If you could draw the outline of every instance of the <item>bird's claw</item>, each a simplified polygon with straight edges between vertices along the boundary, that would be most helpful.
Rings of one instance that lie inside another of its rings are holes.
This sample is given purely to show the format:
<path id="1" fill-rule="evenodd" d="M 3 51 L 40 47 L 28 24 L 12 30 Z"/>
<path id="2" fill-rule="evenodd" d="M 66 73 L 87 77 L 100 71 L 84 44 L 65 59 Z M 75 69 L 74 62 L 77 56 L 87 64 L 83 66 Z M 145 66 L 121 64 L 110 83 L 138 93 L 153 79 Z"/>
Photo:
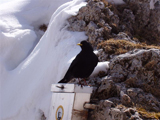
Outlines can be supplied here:
<path id="1" fill-rule="evenodd" d="M 84 85 L 79 81 L 78 86 L 79 86 L 80 84 L 82 89 Z"/>

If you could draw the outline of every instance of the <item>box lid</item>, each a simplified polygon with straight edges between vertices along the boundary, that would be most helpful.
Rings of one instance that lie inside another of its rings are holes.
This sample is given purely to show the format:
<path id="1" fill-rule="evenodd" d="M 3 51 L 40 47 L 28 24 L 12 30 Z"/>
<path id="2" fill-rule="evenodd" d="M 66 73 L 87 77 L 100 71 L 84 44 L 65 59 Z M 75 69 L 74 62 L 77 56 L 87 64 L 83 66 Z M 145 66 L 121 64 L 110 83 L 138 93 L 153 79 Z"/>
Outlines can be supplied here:
<path id="1" fill-rule="evenodd" d="M 54 92 L 58 93 L 56 92 L 61 93 L 92 93 L 93 87 L 87 86 L 85 86 L 81 87 L 80 85 L 72 84 L 60 83 L 58 84 L 52 84 L 51 89 L 52 92 Z"/>

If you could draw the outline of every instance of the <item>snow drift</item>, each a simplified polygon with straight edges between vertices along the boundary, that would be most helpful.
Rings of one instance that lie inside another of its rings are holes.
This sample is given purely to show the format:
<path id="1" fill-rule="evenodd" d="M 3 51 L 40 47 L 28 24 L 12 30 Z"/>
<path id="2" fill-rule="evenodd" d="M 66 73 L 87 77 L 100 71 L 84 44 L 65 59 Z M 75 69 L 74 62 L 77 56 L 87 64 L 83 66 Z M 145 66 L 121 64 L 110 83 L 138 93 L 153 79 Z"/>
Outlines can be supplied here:
<path id="1" fill-rule="evenodd" d="M 67 30 L 68 25 L 67 19 L 72 15 L 76 15 L 79 9 L 87 3 L 82 0 L 72 0 L 74 1 L 66 0 L 14 0 L 12 1 L 3 2 L 2 1 L 0 11 L 0 67 L 0 120 L 40 120 L 42 116 L 48 119 L 50 106 L 51 94 L 50 90 L 51 84 L 56 83 L 63 78 L 70 64 L 76 55 L 81 51 L 80 47 L 76 45 L 81 41 L 87 39 L 84 32 L 72 32 Z M 99 63 L 97 69 L 96 68 L 91 76 L 93 76 L 99 72 L 100 70 L 107 71 L 108 63 L 110 62 L 105 62 L 103 63 Z M 39 26 L 44 24 L 49 26 L 48 27 L 45 33 L 43 31 L 39 30 Z"/>
<path id="2" fill-rule="evenodd" d="M 48 24 L 52 14 L 62 3 L 67 2 L 64 0 L 59 0 L 61 1 L 56 0 L 52 1 L 53 0 L 46 0 L 48 1 L 42 0 L 38 0 L 40 1 L 34 0 L 14 0 L 9 2 L 1 4 L 0 13 L 0 29 L 1 45 L 1 49 L 0 53 L 1 57 L 1 62 L 6 66 L 4 67 L 8 70 L 12 70 L 18 66 L 20 62 L 24 60 L 32 50 L 37 43 L 44 32 L 39 30 L 38 27 L 43 24 Z"/>
<path id="3" fill-rule="evenodd" d="M 3 19 L 0 19 L 0 36 L 1 40 L 0 53 L 0 78 L 1 88 L 0 92 L 1 114 L 1 120 L 39 120 L 43 114 L 47 118 L 49 114 L 49 107 L 51 98 L 51 94 L 50 89 L 52 83 L 56 83 L 64 76 L 65 72 L 68 68 L 70 63 L 70 59 L 76 55 L 81 49 L 75 44 L 87 38 L 83 32 L 70 32 L 65 29 L 68 25 L 66 20 L 70 15 L 75 15 L 80 7 L 87 4 L 81 0 L 77 0 L 69 2 L 63 5 L 57 9 L 58 6 L 67 1 L 63 0 L 59 1 L 43 0 L 39 1 L 35 0 L 14 0 L 16 1 L 1 4 L 2 8 L 0 10 L 0 17 Z M 38 30 L 38 26 L 42 24 L 46 24 L 49 23 L 48 28 L 42 38 L 38 40 L 41 36 L 40 32 Z M 9 5 L 11 9 L 6 9 Z M 50 18 L 52 14 L 52 18 Z"/>

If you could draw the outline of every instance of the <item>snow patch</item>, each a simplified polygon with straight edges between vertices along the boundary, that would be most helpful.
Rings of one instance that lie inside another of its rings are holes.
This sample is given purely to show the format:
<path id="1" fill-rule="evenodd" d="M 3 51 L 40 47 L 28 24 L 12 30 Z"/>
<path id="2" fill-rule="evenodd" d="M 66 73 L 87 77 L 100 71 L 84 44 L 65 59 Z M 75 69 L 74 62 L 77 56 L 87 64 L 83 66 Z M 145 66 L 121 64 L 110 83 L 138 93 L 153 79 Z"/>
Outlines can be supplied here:
<path id="1" fill-rule="evenodd" d="M 150 9 L 154 9 L 155 7 L 155 5 L 154 7 L 155 3 L 159 0 L 151 0 L 150 3 Z"/>
<path id="2" fill-rule="evenodd" d="M 90 76 L 90 77 L 94 77 L 95 76 L 101 71 L 105 72 L 106 74 L 109 68 L 109 63 L 111 62 L 107 61 L 105 62 L 98 62 L 98 64 L 95 68 L 93 72 Z"/>
<path id="3" fill-rule="evenodd" d="M 61 80 L 75 56 L 80 52 L 81 48 L 77 45 L 80 41 L 88 39 L 84 32 L 72 32 L 67 30 L 68 24 L 67 19 L 72 15 L 76 15 L 81 7 L 86 5 L 85 0 L 75 0 L 68 2 L 66 2 L 70 0 L 13 0 L 6 3 L 1 4 L 0 13 L 0 44 L 1 42 L 0 51 L 0 108 L 0 120 L 38 120 L 42 119 L 42 117 L 48 120 L 50 105 L 51 98 L 51 94 L 50 90 L 51 84 L 56 83 Z M 92 75 L 96 75 L 99 71 L 103 71 L 107 72 L 109 62 L 99 62 Z M 48 25 L 47 29 L 45 33 L 38 29 L 41 24 Z M 59 7 L 62 3 L 66 3 L 61 6 Z"/>
<path id="4" fill-rule="evenodd" d="M 14 0 L 14 2 L 8 2 L 1 7 L 0 18 L 0 31 L 1 43 L 0 50 L 1 48 L 0 57 L 0 84 L 1 82 L 0 91 L 1 98 L 0 105 L 1 111 L 0 120 L 38 120 L 44 115 L 47 119 L 49 114 L 50 102 L 51 98 L 51 94 L 50 90 L 51 84 L 56 83 L 63 77 L 70 64 L 70 59 L 77 55 L 81 49 L 76 44 L 81 41 L 87 38 L 84 32 L 71 32 L 66 29 L 68 25 L 67 18 L 73 15 L 77 14 L 80 7 L 86 5 L 86 2 L 83 2 L 83 0 L 76 0 L 66 3 L 60 7 L 56 10 L 59 4 L 67 1 L 65 0 L 58 1 L 54 0 L 40 0 L 42 1 L 34 0 Z M 37 38 L 36 28 L 42 23 L 49 24 L 47 30 L 39 41 Z"/>
<path id="5" fill-rule="evenodd" d="M 119 4 L 124 4 L 126 3 L 122 0 L 105 0 L 108 1 L 110 3 L 118 5 Z"/>

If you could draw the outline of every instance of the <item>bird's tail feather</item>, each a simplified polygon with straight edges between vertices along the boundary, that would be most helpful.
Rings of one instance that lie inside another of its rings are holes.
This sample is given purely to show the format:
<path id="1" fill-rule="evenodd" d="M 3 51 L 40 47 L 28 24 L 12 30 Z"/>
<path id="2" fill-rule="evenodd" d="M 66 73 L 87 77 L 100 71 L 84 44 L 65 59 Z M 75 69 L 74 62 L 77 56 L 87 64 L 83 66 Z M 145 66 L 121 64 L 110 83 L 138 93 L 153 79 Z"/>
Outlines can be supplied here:
<path id="1" fill-rule="evenodd" d="M 58 82 L 59 83 L 67 83 L 66 79 L 63 78 L 63 79 Z"/>

